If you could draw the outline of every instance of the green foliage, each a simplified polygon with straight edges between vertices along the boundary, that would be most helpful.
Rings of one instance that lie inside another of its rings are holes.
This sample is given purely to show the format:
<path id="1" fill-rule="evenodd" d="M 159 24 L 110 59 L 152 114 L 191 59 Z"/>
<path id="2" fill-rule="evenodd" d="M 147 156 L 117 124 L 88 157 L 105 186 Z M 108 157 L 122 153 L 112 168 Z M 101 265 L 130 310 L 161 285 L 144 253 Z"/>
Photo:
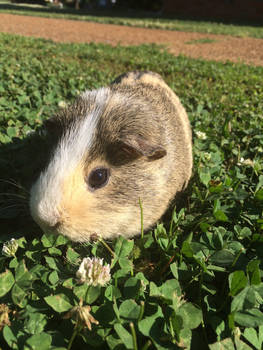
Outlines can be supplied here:
<path id="1" fill-rule="evenodd" d="M 155 46 L 121 47 L 112 48 L 105 45 L 68 45 L 7 35 L 0 35 L 0 146 L 1 186 L 0 209 L 2 243 L 13 237 L 17 238 L 18 248 L 14 256 L 0 255 L 0 326 L 2 330 L 0 345 L 3 349 L 143 349 L 261 349 L 263 340 L 262 285 L 263 229 L 263 137 L 263 103 L 262 68 L 202 61 L 173 56 Z M 194 161 L 193 177 L 186 193 L 185 205 L 167 214 L 165 220 L 143 236 L 129 241 L 121 237 L 112 243 L 98 242 L 84 245 L 71 242 L 61 236 L 39 235 L 39 230 L 26 216 L 27 197 L 23 186 L 29 186 L 40 156 L 40 146 L 34 146 L 31 133 L 65 101 L 71 102 L 82 90 L 96 88 L 108 83 L 121 72 L 135 69 L 158 71 L 181 99 L 187 110 L 193 127 Z M 111 282 L 104 286 L 89 286 L 77 283 L 76 274 L 83 257 L 102 257 L 111 267 Z M 25 205 L 19 206 L 21 196 L 25 196 Z"/>
<path id="2" fill-rule="evenodd" d="M 137 11 L 120 11 L 112 10 L 104 11 L 80 10 L 74 10 L 47 8 L 46 6 L 26 4 L 21 5 L 13 3 L 11 4 L 6 0 L 0 0 L 1 7 L 0 10 L 1 13 L 8 13 L 18 15 L 34 16 L 41 17 L 66 19 L 82 21 L 129 26 L 135 27 L 161 29 L 178 31 L 204 33 L 209 34 L 218 34 L 229 35 L 237 37 L 248 37 L 263 38 L 263 28 L 260 22 L 248 24 L 249 23 L 234 23 L 215 19 L 203 20 L 198 19 L 189 20 L 186 18 L 168 18 L 162 17 L 159 13 L 155 15 L 150 15 L 145 12 Z"/>

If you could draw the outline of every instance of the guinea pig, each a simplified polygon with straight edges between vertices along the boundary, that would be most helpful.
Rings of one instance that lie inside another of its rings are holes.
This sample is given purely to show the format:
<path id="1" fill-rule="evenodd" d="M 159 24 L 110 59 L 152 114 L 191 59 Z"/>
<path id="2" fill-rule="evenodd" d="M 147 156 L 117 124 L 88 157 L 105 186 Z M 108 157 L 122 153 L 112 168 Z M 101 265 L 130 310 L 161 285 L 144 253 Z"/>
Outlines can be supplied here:
<path id="1" fill-rule="evenodd" d="M 131 237 L 141 232 L 141 215 L 140 202 L 143 209 L 143 230 L 151 228 L 162 216 L 177 193 L 185 188 L 191 175 L 192 165 L 192 137 L 188 117 L 178 98 L 157 73 L 133 71 L 119 76 L 110 86 L 83 92 L 72 105 L 60 111 L 46 123 L 47 132 L 53 133 L 54 143 L 48 164 L 40 174 L 30 191 L 30 209 L 32 217 L 44 231 L 62 234 L 75 241 L 84 242 L 99 236 L 105 239 L 111 239 L 120 235 Z"/>

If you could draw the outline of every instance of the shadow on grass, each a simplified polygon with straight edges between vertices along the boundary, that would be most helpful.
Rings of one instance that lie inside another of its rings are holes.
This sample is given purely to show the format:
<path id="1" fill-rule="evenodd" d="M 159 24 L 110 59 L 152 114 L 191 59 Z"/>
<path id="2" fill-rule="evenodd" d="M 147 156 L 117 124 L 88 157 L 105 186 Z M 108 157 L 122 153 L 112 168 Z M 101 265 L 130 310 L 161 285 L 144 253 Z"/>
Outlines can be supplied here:
<path id="1" fill-rule="evenodd" d="M 89 9 L 85 8 L 78 10 L 68 7 L 64 8 L 52 7 L 44 5 L 33 6 L 28 3 L 10 3 L 0 0 L 0 11 L 3 10 L 15 11 L 17 12 L 21 11 L 21 15 L 25 11 L 36 15 L 41 12 L 44 16 L 49 14 L 51 18 L 53 13 L 55 15 L 67 15 L 76 16 L 76 19 L 81 19 L 81 17 L 89 16 L 98 18 L 103 17 L 115 18 L 138 19 L 158 19 L 171 21 L 173 20 L 192 21 L 197 23 L 199 22 L 216 23 L 232 25 L 236 25 L 258 27 L 262 27 L 262 23 L 260 20 L 259 22 L 250 20 L 233 20 L 224 18 L 204 17 L 200 17 L 200 18 L 192 16 L 171 14 L 171 15 L 162 13 L 161 11 L 157 12 L 149 11 L 141 11 L 128 8 L 123 8 L 119 7 L 106 9 L 98 8 Z"/>
<path id="2" fill-rule="evenodd" d="M 7 239 L 16 238 L 25 235 L 30 235 L 34 232 L 40 233 L 40 229 L 32 220 L 29 209 L 29 192 L 32 184 L 37 177 L 40 171 L 43 166 L 43 162 L 45 158 L 44 145 L 41 137 L 37 133 L 22 140 L 17 138 L 13 138 L 12 142 L 0 145 L 0 233 L 1 239 Z"/>

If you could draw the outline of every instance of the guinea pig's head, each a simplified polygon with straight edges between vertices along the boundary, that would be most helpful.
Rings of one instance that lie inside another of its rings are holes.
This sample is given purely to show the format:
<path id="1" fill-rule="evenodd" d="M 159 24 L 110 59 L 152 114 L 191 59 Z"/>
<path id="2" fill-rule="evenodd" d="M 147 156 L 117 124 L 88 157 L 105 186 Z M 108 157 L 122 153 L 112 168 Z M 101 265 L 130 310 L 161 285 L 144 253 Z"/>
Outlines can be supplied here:
<path id="1" fill-rule="evenodd" d="M 153 118 L 151 108 L 130 96 L 125 96 L 106 87 L 101 89 L 85 93 L 72 105 L 47 122 L 47 130 L 55 139 L 48 164 L 31 188 L 30 201 L 30 209 L 33 218 L 45 232 L 50 232 L 63 234 L 76 241 L 88 241 L 95 236 L 101 236 L 106 239 L 122 235 L 128 237 L 139 233 L 141 229 L 141 212 L 139 202 L 141 200 L 144 212 L 144 228 L 150 227 L 162 214 L 168 203 L 162 204 L 160 187 L 164 187 L 160 174 L 164 172 L 162 161 L 166 155 L 166 149 L 161 143 L 160 136 L 165 130 L 155 130 L 155 125 L 147 125 L 147 119 Z"/>

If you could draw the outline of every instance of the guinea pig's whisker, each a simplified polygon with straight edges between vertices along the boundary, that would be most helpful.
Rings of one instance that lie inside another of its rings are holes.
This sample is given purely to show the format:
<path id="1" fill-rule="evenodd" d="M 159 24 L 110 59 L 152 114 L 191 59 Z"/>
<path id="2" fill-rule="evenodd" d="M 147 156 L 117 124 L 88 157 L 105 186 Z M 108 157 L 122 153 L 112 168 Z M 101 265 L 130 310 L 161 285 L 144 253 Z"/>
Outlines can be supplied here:
<path id="1" fill-rule="evenodd" d="M 13 204 L 15 205 L 11 205 L 4 207 L 0 207 L 0 212 L 11 208 L 24 208 L 24 206 L 23 205 Z"/>
<path id="2" fill-rule="evenodd" d="M 0 196 L 7 196 L 7 198 L 9 197 L 13 197 L 21 199 L 25 199 L 26 201 L 27 197 L 24 195 L 12 193 L 8 193 L 2 192 L 1 194 L 0 192 Z"/>
<path id="3" fill-rule="evenodd" d="M 12 181 L 13 180 L 0 179 L 0 182 L 6 183 L 11 185 L 21 190 L 22 190 L 28 194 L 29 194 L 29 191 L 26 190 L 25 187 L 24 187 L 15 181 L 14 180 Z"/>
<path id="4" fill-rule="evenodd" d="M 92 245 L 91 242 L 79 242 L 80 246 L 84 247 L 88 247 Z"/>

